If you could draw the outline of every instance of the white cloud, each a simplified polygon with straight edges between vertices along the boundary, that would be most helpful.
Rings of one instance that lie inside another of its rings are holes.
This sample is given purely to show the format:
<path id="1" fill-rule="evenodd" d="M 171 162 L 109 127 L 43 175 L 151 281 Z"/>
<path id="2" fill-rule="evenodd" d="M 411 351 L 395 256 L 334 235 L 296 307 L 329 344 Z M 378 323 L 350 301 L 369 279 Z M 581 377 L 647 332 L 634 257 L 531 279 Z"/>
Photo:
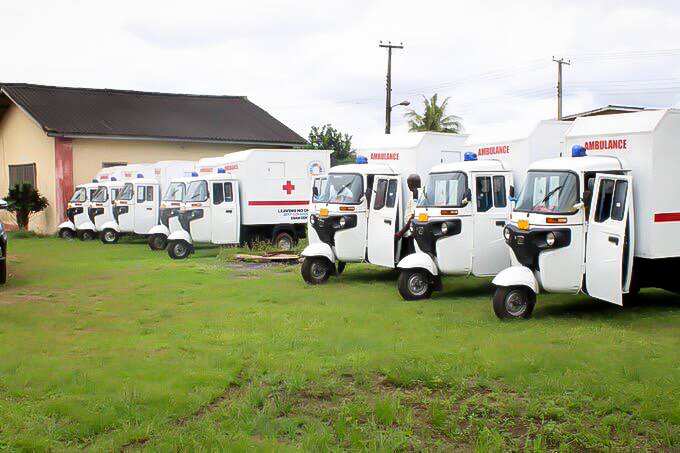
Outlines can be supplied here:
<path id="1" fill-rule="evenodd" d="M 604 0 L 584 2 L 548 0 L 420 3 L 395 1 L 351 2 L 274 1 L 232 2 L 207 1 L 177 2 L 105 2 L 78 0 L 55 2 L 37 1 L 3 2 L 0 7 L 3 24 L 0 46 L 3 50 L 1 80 L 66 85 L 199 93 L 246 95 L 304 136 L 313 124 L 331 123 L 354 135 L 357 143 L 383 130 L 386 53 L 377 46 L 379 40 L 404 41 L 406 48 L 393 54 L 393 102 L 406 99 L 419 108 L 421 94 L 451 96 L 451 113 L 462 115 L 467 130 L 473 133 L 492 128 L 511 131 L 555 115 L 555 68 L 551 55 L 572 57 L 572 66 L 565 68 L 565 114 L 612 103 L 653 106 L 679 105 L 680 101 L 680 51 L 662 53 L 657 50 L 680 48 L 676 25 L 680 18 L 680 5 L 671 1 L 644 2 Z M 393 130 L 407 130 L 401 106 L 393 113 Z"/>

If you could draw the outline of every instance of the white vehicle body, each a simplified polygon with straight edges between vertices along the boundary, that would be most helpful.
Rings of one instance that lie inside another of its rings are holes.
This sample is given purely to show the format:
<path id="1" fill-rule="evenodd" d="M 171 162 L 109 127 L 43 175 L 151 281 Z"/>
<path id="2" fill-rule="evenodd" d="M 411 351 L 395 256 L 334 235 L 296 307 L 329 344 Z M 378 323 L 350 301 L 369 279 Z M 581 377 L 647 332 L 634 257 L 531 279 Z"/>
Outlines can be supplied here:
<path id="1" fill-rule="evenodd" d="M 101 225 L 102 241 L 106 243 L 115 243 L 120 235 L 131 234 L 146 236 L 151 234 L 151 230 L 160 224 L 161 198 L 174 178 L 189 177 L 196 170 L 196 162 L 190 161 L 161 161 L 151 165 L 151 173 L 148 168 L 144 167 L 144 173 L 139 173 L 134 178 L 125 180 L 122 187 L 113 201 L 113 220 Z"/>
<path id="2" fill-rule="evenodd" d="M 446 160 L 455 161 L 462 159 L 466 135 L 427 133 L 385 136 L 380 143 L 357 151 L 358 161 L 367 163 L 333 166 L 325 180 L 319 180 L 319 196 L 312 199 L 309 230 L 310 234 L 310 245 L 301 253 L 305 260 L 302 271 L 304 279 L 309 283 L 322 283 L 334 271 L 341 272 L 347 262 L 365 262 L 394 269 L 402 253 L 402 240 L 395 240 L 395 235 L 404 225 L 404 217 L 411 195 L 406 179 L 414 173 L 424 178 L 430 168 Z M 351 196 L 340 196 L 339 189 L 351 192 Z M 320 277 L 309 278 L 310 272 Z"/>
<path id="3" fill-rule="evenodd" d="M 494 275 L 510 265 L 510 258 L 503 236 L 503 229 L 513 207 L 508 197 L 521 185 L 530 163 L 541 159 L 560 156 L 564 145 L 564 135 L 572 122 L 547 120 L 539 123 L 529 133 L 518 138 L 482 142 L 472 138 L 466 143 L 467 149 L 464 162 L 435 165 L 431 170 L 419 201 L 410 230 L 416 242 L 416 251 L 399 262 L 398 266 L 401 270 L 398 288 L 403 298 L 410 300 L 428 297 L 433 289 L 441 288 L 441 275 L 464 275 L 485 276 Z"/>
<path id="4" fill-rule="evenodd" d="M 205 169 L 203 160 L 199 162 L 197 175 L 187 185 L 187 191 L 179 216 L 180 230 L 168 235 L 169 247 L 188 247 L 189 253 L 195 243 L 236 244 L 251 242 L 258 239 L 277 241 L 285 237 L 288 247 L 305 235 L 305 226 L 308 218 L 309 200 L 313 180 L 328 169 L 330 162 L 330 151 L 282 149 L 253 149 L 227 154 L 222 158 L 209 160 L 209 164 L 219 166 L 210 173 Z M 184 253 L 178 254 L 169 249 L 172 258 L 187 257 Z"/>
<path id="5" fill-rule="evenodd" d="M 612 115 L 578 118 L 567 133 L 565 147 L 577 156 L 535 162 L 530 168 L 525 186 L 505 231 L 513 266 L 501 272 L 493 281 L 497 288 L 493 307 L 499 317 L 529 317 L 537 294 L 541 291 L 577 294 L 580 290 L 595 298 L 618 305 L 623 305 L 623 296 L 628 293 L 635 294 L 640 287 L 653 286 L 675 291 L 679 289 L 673 271 L 680 262 L 680 242 L 676 233 L 680 233 L 680 187 L 677 183 L 680 161 L 677 157 L 677 143 L 680 138 L 680 110 L 659 110 Z"/>

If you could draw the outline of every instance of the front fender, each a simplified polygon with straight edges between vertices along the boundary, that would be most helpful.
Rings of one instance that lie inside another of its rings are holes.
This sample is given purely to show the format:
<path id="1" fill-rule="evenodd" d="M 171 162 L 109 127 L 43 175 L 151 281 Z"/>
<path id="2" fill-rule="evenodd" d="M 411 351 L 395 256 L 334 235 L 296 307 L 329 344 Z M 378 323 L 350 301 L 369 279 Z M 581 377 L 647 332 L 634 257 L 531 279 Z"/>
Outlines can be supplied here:
<path id="1" fill-rule="evenodd" d="M 326 243 L 322 242 L 318 242 L 309 245 L 305 248 L 301 254 L 301 256 L 308 257 L 321 256 L 326 258 L 332 263 L 336 263 L 336 257 L 330 245 Z"/>
<path id="2" fill-rule="evenodd" d="M 63 229 L 68 229 L 74 231 L 76 229 L 74 224 L 70 221 L 66 221 L 58 225 L 57 230 L 59 231 Z"/>
<path id="3" fill-rule="evenodd" d="M 114 221 L 108 221 L 101 226 L 101 230 L 103 231 L 109 229 L 116 231 L 118 234 L 120 230 L 118 223 Z"/>
<path id="4" fill-rule="evenodd" d="M 149 230 L 148 234 L 151 235 L 156 235 L 158 234 L 163 235 L 167 237 L 171 234 L 168 228 L 164 225 L 157 225 L 155 226 Z"/>
<path id="5" fill-rule="evenodd" d="M 512 266 L 501 271 L 493 280 L 492 284 L 496 286 L 506 287 L 515 286 L 522 286 L 527 287 L 532 290 L 535 294 L 539 294 L 539 285 L 533 273 L 529 268 L 522 266 Z"/>
<path id="6" fill-rule="evenodd" d="M 413 268 L 423 269 L 429 272 L 432 276 L 437 276 L 439 273 L 437 264 L 431 256 L 422 252 L 416 252 L 405 257 L 398 263 L 397 267 L 401 269 L 415 269 Z"/>
<path id="7" fill-rule="evenodd" d="M 177 241 L 181 240 L 186 242 L 190 244 L 194 244 L 193 243 L 191 236 L 187 231 L 183 230 L 179 231 L 176 231 L 172 233 L 168 236 L 168 241 Z"/>
<path id="8" fill-rule="evenodd" d="M 82 230 L 87 230 L 96 231 L 96 229 L 95 224 L 89 221 L 88 221 L 78 225 L 77 230 L 84 231 Z"/>

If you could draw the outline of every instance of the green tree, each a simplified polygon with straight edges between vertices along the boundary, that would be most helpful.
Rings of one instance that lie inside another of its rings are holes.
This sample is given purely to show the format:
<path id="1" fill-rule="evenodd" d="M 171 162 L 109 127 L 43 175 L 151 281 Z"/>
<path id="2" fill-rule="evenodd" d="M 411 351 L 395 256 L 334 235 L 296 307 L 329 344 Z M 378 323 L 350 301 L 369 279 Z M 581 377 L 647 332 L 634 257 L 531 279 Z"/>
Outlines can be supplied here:
<path id="1" fill-rule="evenodd" d="M 453 115 L 446 115 L 446 111 L 449 98 L 445 98 L 441 104 L 437 104 L 438 96 L 436 93 L 429 99 L 423 96 L 424 111 L 422 115 L 411 109 L 404 115 L 408 120 L 409 127 L 411 132 L 427 131 L 442 132 L 458 134 L 462 132 L 462 121 L 460 117 Z"/>
<path id="2" fill-rule="evenodd" d="M 352 136 L 346 133 L 342 133 L 329 124 L 320 127 L 316 126 L 312 126 L 308 138 L 311 149 L 318 149 L 333 150 L 331 157 L 332 164 L 349 159 L 352 153 L 352 148 L 351 144 Z"/>
<path id="3" fill-rule="evenodd" d="M 27 230 L 29 222 L 31 216 L 46 209 L 49 204 L 46 198 L 42 196 L 38 190 L 28 183 L 24 183 L 20 185 L 18 184 L 9 189 L 8 195 L 4 198 L 7 203 L 7 210 L 15 215 L 18 226 L 20 230 Z"/>

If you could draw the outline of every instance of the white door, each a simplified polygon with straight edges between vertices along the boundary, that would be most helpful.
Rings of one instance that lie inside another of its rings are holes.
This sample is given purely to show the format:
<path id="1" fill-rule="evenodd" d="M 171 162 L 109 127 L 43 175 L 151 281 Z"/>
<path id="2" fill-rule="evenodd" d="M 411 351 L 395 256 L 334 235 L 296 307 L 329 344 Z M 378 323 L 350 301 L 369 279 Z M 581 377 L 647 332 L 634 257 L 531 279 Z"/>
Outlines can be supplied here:
<path id="1" fill-rule="evenodd" d="M 473 266 L 472 273 L 477 276 L 493 275 L 510 266 L 510 258 L 503 234 L 503 230 L 511 208 L 507 197 L 510 185 L 510 175 L 506 173 L 486 173 L 482 174 L 475 174 L 473 191 L 475 202 L 473 209 Z"/>
<path id="2" fill-rule="evenodd" d="M 152 184 L 137 184 L 136 187 L 137 190 L 135 202 L 133 206 L 134 212 L 134 232 L 138 234 L 147 234 L 158 222 L 158 210 L 159 186 Z"/>
<path id="3" fill-rule="evenodd" d="M 619 305 L 623 304 L 622 299 L 623 289 L 626 283 L 624 279 L 631 264 L 634 233 L 633 216 L 628 214 L 633 210 L 632 185 L 630 176 L 606 175 L 596 175 L 595 185 L 590 212 L 587 234 L 586 255 L 586 288 L 589 295 L 596 298 Z M 629 235 L 626 234 L 627 222 L 629 222 Z"/>
<path id="4" fill-rule="evenodd" d="M 368 254 L 368 261 L 373 264 L 392 268 L 395 266 L 396 248 L 395 234 L 398 224 L 397 213 L 399 209 L 400 192 L 401 188 L 397 177 L 376 176 L 374 186 L 375 190 L 369 212 L 367 240 Z"/>
<path id="5" fill-rule="evenodd" d="M 212 243 L 217 244 L 235 244 L 239 243 L 240 237 L 240 216 L 238 182 L 233 180 L 225 181 L 213 181 L 211 189 L 211 201 Z"/>
<path id="6" fill-rule="evenodd" d="M 318 212 L 319 207 L 317 201 L 320 196 L 322 196 L 326 188 L 327 180 L 327 176 L 322 176 L 320 177 L 316 177 L 313 181 L 312 188 L 312 192 L 310 196 L 311 203 L 310 201 L 309 214 Z M 309 222 L 309 218 L 308 217 L 307 226 L 307 231 L 308 241 L 310 244 L 320 242 L 319 236 Z"/>

